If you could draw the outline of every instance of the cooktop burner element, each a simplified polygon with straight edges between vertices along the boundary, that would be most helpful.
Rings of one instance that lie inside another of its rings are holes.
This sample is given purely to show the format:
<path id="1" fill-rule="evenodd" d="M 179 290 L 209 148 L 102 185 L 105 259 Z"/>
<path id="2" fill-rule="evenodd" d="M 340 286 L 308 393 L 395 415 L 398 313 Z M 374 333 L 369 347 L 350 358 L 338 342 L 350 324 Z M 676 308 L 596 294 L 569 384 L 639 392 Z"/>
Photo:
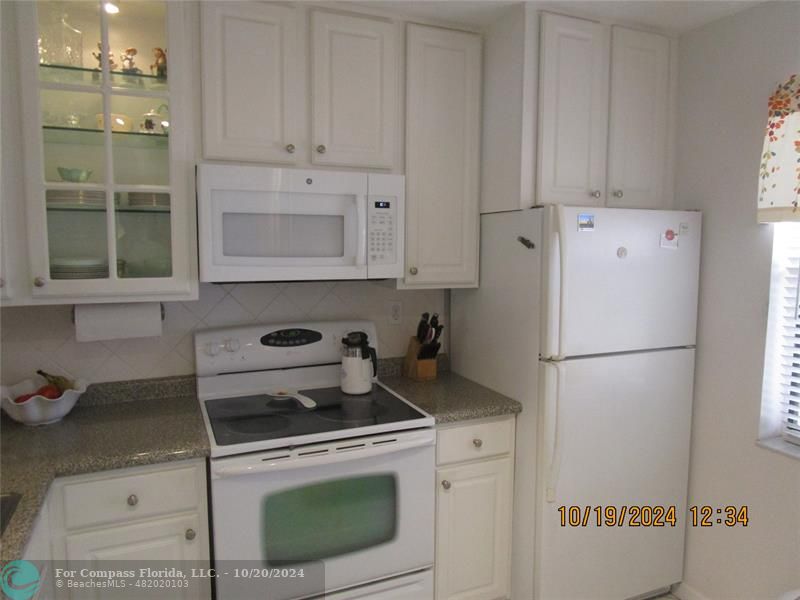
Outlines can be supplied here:
<path id="1" fill-rule="evenodd" d="M 308 409 L 291 397 L 277 397 L 264 394 L 224 399 L 205 400 L 205 405 L 216 443 L 220 446 L 264 440 L 270 440 L 375 425 L 401 422 L 427 418 L 421 412 L 380 386 L 374 384 L 372 393 L 356 396 L 344 394 L 339 387 L 302 390 L 301 393 L 316 402 L 316 407 Z"/>

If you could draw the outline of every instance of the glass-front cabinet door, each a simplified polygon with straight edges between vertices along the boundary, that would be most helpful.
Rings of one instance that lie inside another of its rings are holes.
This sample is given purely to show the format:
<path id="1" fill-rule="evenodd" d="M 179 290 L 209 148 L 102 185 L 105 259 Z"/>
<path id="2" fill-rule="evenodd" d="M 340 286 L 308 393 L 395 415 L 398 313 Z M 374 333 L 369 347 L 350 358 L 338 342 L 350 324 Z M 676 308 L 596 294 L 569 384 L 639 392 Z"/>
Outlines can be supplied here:
<path id="1" fill-rule="evenodd" d="M 191 297 L 196 291 L 193 242 L 194 214 L 193 172 L 191 155 L 190 78 L 183 3 L 163 0 L 127 0 L 116 2 L 88 0 L 48 1 L 20 3 L 20 52 L 25 148 L 27 212 L 32 295 L 76 299 L 116 298 L 162 299 Z"/>

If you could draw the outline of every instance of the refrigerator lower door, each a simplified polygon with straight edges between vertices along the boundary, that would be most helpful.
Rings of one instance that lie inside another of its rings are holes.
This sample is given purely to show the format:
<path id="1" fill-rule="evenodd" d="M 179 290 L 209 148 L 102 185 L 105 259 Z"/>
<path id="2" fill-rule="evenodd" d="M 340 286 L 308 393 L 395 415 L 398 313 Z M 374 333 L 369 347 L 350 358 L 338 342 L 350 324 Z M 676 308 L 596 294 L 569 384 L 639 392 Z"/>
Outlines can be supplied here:
<path id="1" fill-rule="evenodd" d="M 543 245 L 545 256 L 543 262 L 546 280 L 543 294 L 545 309 L 543 357 L 557 358 L 695 345 L 701 226 L 700 212 L 572 207 L 548 207 L 547 230 Z"/>
<path id="2" fill-rule="evenodd" d="M 682 579 L 693 379 L 694 349 L 678 349 L 540 363 L 540 444 L 537 495 L 535 584 L 536 600 L 622 600 L 668 586 Z M 666 521 L 673 509 L 676 522 L 674 526 Z M 663 527 L 651 522 L 658 516 Z"/>

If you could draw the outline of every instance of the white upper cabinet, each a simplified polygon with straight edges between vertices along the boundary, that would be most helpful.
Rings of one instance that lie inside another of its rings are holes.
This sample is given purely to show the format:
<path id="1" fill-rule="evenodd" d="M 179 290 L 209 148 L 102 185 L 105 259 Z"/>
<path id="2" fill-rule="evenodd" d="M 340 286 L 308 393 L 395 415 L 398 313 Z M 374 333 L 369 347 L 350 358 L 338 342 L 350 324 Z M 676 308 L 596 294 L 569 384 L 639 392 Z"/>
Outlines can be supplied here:
<path id="1" fill-rule="evenodd" d="M 243 160 L 287 164 L 294 164 L 301 145 L 298 133 L 298 123 L 302 113 L 299 84 L 303 75 L 298 59 L 297 12 L 295 8 L 258 2 L 205 2 L 201 4 L 202 38 L 203 149 L 205 158 Z"/>
<path id="2" fill-rule="evenodd" d="M 406 274 L 402 287 L 474 287 L 478 285 L 479 210 L 481 55 L 481 37 L 475 34 L 409 24 L 407 35 L 406 225 Z"/>
<path id="3" fill-rule="evenodd" d="M 298 166 L 319 165 L 341 167 L 394 169 L 397 152 L 399 68 L 398 68 L 398 27 L 389 21 L 262 2 L 202 2 L 202 43 L 204 157 L 208 159 L 245 161 Z"/>
<path id="4" fill-rule="evenodd" d="M 182 300 L 197 299 L 194 151 L 191 37 L 186 3 L 158 1 L 128 3 L 120 14 L 105 13 L 99 0 L 64 3 L 38 2 L 16 3 L 20 105 L 18 111 L 19 129 L 2 127 L 4 151 L 24 152 L 21 167 L 2 188 L 13 195 L 4 199 L 3 216 L 12 220 L 3 227 L 14 230 L 6 273 L 16 274 L 5 304 Z M 16 109 L 3 99 L 3 111 Z M 18 177 L 24 178 L 24 193 L 20 193 Z"/>
<path id="5" fill-rule="evenodd" d="M 670 44 L 667 38 L 659 35 L 635 31 L 619 27 L 612 27 L 611 73 L 611 96 L 609 142 L 608 189 L 607 205 L 615 207 L 642 208 L 662 208 L 667 159 L 669 110 Z"/>
<path id="6" fill-rule="evenodd" d="M 605 202 L 606 174 L 606 152 L 608 120 L 609 58 L 609 28 L 594 22 L 544 13 L 542 17 L 539 139 L 538 204 L 562 204 L 601 205 Z"/>
<path id="7" fill-rule="evenodd" d="M 392 168 L 395 151 L 395 136 L 397 127 L 398 61 L 395 26 L 391 23 L 364 18 L 314 11 L 311 16 L 312 44 L 312 162 L 321 165 L 335 165 Z"/>

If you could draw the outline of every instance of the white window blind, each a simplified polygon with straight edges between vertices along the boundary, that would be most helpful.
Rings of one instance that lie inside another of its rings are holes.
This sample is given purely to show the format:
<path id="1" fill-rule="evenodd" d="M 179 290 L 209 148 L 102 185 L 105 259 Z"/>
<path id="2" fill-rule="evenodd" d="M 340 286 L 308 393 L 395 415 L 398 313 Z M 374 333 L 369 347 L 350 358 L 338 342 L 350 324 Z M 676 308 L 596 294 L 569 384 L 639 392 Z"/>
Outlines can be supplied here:
<path id="1" fill-rule="evenodd" d="M 779 223 L 774 225 L 774 234 L 768 327 L 765 354 L 765 371 L 762 406 L 762 415 L 769 424 L 767 434 L 783 436 L 786 440 L 800 445 L 800 223 Z"/>

